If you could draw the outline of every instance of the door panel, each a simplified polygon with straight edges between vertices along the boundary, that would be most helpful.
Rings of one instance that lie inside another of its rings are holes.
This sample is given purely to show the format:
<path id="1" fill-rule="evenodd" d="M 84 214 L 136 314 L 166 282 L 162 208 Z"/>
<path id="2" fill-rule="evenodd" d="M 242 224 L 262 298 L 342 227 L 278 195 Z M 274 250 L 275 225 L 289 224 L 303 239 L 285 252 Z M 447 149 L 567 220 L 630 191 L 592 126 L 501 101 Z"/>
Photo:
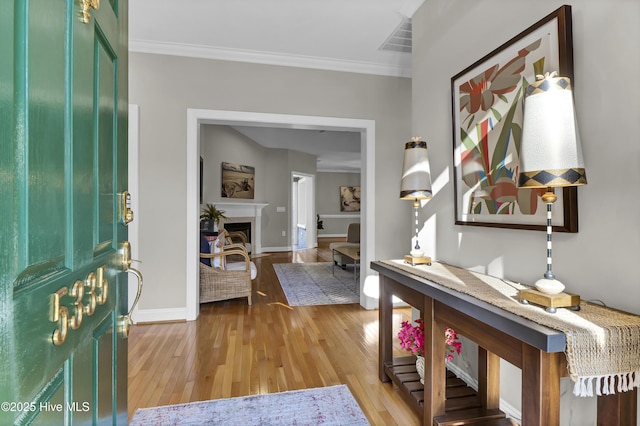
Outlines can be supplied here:
<path id="1" fill-rule="evenodd" d="M 119 263 L 118 246 L 127 236 L 126 227 L 118 221 L 118 195 L 127 189 L 127 2 L 122 0 L 102 1 L 98 9 L 89 8 L 88 24 L 81 21 L 83 0 L 1 0 L 0 9 L 0 200 L 3 219 L 0 228 L 0 342 L 0 402 L 7 402 L 0 411 L 0 424 L 47 424 L 126 423 L 126 340 L 116 334 L 118 317 L 127 311 L 127 277 Z"/>
<path id="2" fill-rule="evenodd" d="M 109 317 L 96 331 L 94 337 L 94 362 L 96 366 L 95 374 L 99 377 L 112 377 L 112 372 L 114 352 L 114 332 L 113 322 Z M 94 394 L 95 422 L 107 424 L 111 423 L 114 406 L 112 381 L 103 380 L 99 380 L 97 390 Z"/>
<path id="3" fill-rule="evenodd" d="M 25 66 L 28 70 L 24 121 L 28 123 L 27 130 L 28 149 L 23 153 L 26 167 L 21 175 L 20 190 L 26 197 L 25 223 L 21 225 L 20 251 L 26 257 L 23 265 L 25 278 L 21 284 L 25 284 L 44 275 L 62 270 L 64 266 L 65 232 L 65 166 L 64 148 L 66 143 L 64 123 L 65 101 L 65 37 L 66 7 L 63 1 L 29 0 L 26 21 L 25 35 L 26 59 Z"/>
<path id="4" fill-rule="evenodd" d="M 29 412 L 25 412 L 25 414 L 33 415 L 33 425 L 51 426 L 52 425 L 64 425 L 64 411 L 56 410 L 54 407 L 58 407 L 60 404 L 64 404 L 64 391 L 62 370 L 60 370 L 60 374 L 52 382 L 53 386 L 51 387 L 52 395 L 46 398 L 42 398 L 47 400 L 48 407 L 52 407 L 49 409 L 40 409 Z"/>

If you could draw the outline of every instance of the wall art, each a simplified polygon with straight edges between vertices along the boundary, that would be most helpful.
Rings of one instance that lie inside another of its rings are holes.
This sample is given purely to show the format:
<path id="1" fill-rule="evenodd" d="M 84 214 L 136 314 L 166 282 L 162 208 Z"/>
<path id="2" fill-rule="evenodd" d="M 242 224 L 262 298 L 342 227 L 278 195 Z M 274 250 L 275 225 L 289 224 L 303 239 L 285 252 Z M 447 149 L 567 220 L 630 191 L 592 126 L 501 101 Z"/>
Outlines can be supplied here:
<path id="1" fill-rule="evenodd" d="M 455 224 L 538 230 L 546 230 L 546 206 L 538 195 L 545 190 L 523 189 L 516 187 L 522 131 L 524 88 L 535 80 L 535 75 L 554 71 L 573 80 L 571 6 L 564 5 L 451 78 L 455 206 Z M 554 215 L 553 229 L 560 232 L 577 232 L 577 192 L 575 186 L 556 191 L 558 199 L 554 206 L 554 211 L 563 213 Z"/>

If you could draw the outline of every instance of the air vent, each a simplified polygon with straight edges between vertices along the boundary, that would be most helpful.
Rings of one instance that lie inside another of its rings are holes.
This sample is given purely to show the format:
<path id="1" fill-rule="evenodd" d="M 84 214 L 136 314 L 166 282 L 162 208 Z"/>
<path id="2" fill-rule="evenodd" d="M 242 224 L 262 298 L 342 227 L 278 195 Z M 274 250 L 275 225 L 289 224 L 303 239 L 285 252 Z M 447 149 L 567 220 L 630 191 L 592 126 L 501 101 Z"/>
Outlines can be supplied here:
<path id="1" fill-rule="evenodd" d="M 402 52 L 411 53 L 412 49 L 412 24 L 410 18 L 404 18 L 402 22 L 399 25 L 385 41 L 379 49 L 380 50 L 397 51 Z"/>

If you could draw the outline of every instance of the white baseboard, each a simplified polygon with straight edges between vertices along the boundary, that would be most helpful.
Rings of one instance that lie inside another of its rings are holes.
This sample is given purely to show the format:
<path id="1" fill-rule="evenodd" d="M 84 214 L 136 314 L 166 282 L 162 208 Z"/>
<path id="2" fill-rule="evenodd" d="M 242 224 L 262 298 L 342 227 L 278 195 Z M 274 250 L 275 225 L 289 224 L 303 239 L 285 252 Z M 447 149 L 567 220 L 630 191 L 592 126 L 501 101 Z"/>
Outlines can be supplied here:
<path id="1" fill-rule="evenodd" d="M 478 381 L 470 375 L 460 367 L 451 362 L 452 363 L 447 363 L 447 369 L 454 373 L 457 377 L 465 382 L 465 383 L 476 391 L 478 390 Z M 503 399 L 501 397 L 500 402 L 500 409 L 508 416 L 506 417 L 512 418 L 519 422 L 521 421 L 522 416 L 521 412 Z"/>
<path id="2" fill-rule="evenodd" d="M 262 247 L 261 253 L 272 252 L 284 252 L 291 251 L 294 249 L 290 246 L 285 246 L 287 247 Z"/>
<path id="3" fill-rule="evenodd" d="M 138 309 L 136 313 L 133 316 L 132 320 L 136 323 L 158 322 L 175 321 L 186 320 L 187 316 L 186 308 L 167 308 L 165 309 Z"/>

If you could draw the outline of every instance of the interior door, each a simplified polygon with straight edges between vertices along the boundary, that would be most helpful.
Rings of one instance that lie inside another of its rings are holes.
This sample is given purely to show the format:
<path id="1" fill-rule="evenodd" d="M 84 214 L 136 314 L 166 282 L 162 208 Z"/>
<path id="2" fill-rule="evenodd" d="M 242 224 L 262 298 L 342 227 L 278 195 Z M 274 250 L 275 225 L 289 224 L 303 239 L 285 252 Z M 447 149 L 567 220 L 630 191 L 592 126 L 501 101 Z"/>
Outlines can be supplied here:
<path id="1" fill-rule="evenodd" d="M 127 0 L 0 0 L 0 262 L 0 424 L 127 424 L 127 341 L 117 327 L 127 308 L 127 278 L 120 246 L 127 238 L 121 194 L 127 189 Z"/>

